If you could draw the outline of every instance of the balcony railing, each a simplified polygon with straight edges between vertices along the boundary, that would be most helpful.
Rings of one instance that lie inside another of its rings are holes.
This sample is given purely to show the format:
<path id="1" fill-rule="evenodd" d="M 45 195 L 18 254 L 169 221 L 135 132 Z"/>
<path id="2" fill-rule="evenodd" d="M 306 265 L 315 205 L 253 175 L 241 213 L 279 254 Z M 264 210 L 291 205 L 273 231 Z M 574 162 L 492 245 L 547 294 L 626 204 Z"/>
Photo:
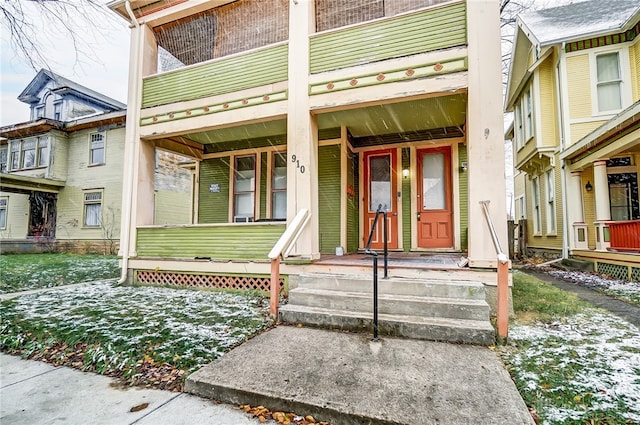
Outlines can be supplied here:
<path id="1" fill-rule="evenodd" d="M 610 235 L 610 249 L 612 250 L 627 251 L 640 252 L 640 220 L 632 220 L 628 221 L 624 221 L 610 222 L 608 223 Z"/>

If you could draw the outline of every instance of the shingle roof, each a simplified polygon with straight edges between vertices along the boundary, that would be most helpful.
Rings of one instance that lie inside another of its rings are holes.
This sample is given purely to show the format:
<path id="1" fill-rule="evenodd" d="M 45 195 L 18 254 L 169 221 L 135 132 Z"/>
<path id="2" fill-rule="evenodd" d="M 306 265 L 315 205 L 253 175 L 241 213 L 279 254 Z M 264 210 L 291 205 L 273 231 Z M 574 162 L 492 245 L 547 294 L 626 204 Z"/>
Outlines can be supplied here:
<path id="1" fill-rule="evenodd" d="M 541 46 L 547 45 L 582 37 L 622 31 L 626 25 L 635 15 L 640 13 L 640 0 L 588 0 L 581 2 L 575 2 L 565 5 L 524 13 L 519 16 L 519 20 L 530 30 Z"/>

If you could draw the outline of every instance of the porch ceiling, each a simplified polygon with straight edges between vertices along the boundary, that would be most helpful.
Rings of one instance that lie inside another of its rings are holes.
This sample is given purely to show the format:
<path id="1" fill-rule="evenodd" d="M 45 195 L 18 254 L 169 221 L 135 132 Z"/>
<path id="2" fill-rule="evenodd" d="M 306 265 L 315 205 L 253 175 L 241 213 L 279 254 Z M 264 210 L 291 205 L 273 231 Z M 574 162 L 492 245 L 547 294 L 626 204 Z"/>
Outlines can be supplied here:
<path id="1" fill-rule="evenodd" d="M 426 130 L 442 129 L 454 127 L 462 127 L 466 121 L 466 93 L 415 100 L 406 102 L 391 103 L 327 112 L 318 114 L 318 126 L 319 130 L 338 128 L 343 125 L 348 128 L 352 136 L 356 138 L 379 135 L 408 133 Z M 238 126 L 222 128 L 191 134 L 185 136 L 194 141 L 205 145 L 235 141 L 240 141 L 265 138 L 287 134 L 287 123 L 285 118 L 276 120 L 245 124 Z"/>

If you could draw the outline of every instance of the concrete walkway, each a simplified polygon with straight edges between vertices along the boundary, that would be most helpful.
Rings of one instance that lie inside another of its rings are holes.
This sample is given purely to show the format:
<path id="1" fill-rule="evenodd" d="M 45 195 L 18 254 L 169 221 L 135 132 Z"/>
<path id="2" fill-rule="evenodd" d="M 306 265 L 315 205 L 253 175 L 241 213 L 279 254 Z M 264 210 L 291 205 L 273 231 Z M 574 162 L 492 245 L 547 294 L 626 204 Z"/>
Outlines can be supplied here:
<path id="1" fill-rule="evenodd" d="M 528 274 L 564 290 L 575 294 L 582 299 L 596 306 L 604 309 L 622 318 L 635 325 L 640 327 L 640 307 L 615 299 L 593 289 L 557 278 L 547 273 L 543 269 L 522 268 L 521 272 Z"/>
<path id="2" fill-rule="evenodd" d="M 260 422 L 236 408 L 186 394 L 157 390 L 133 388 L 122 389 L 114 386 L 115 380 L 104 376 L 64 367 L 54 367 L 43 362 L 26 360 L 0 353 L 0 424 L 5 425 L 70 424 L 115 425 L 201 424 L 222 425 L 254 425 Z M 130 409 L 148 403 L 147 407 L 133 413 Z"/>
<path id="3" fill-rule="evenodd" d="M 185 391 L 233 404 L 265 405 L 273 410 L 293 411 L 338 425 L 365 424 L 467 425 L 472 424 L 515 425 L 534 423 L 512 380 L 496 354 L 486 347 L 392 338 L 384 338 L 379 342 L 371 342 L 368 335 L 288 326 L 279 326 L 248 341 L 188 377 Z"/>

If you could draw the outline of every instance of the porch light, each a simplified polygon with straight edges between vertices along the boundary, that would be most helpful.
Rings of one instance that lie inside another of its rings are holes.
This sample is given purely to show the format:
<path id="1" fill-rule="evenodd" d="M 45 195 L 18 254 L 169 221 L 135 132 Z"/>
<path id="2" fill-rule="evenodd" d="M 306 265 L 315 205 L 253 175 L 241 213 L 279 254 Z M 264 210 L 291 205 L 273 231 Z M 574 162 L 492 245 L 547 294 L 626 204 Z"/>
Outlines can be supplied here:
<path id="1" fill-rule="evenodd" d="M 406 180 L 409 176 L 410 172 L 408 168 L 406 168 L 402 170 L 403 179 L 404 177 Z"/>
<path id="2" fill-rule="evenodd" d="M 587 181 L 586 186 L 585 184 L 585 189 L 587 192 L 591 192 L 593 188 L 592 183 L 591 185 L 590 181 Z"/>

